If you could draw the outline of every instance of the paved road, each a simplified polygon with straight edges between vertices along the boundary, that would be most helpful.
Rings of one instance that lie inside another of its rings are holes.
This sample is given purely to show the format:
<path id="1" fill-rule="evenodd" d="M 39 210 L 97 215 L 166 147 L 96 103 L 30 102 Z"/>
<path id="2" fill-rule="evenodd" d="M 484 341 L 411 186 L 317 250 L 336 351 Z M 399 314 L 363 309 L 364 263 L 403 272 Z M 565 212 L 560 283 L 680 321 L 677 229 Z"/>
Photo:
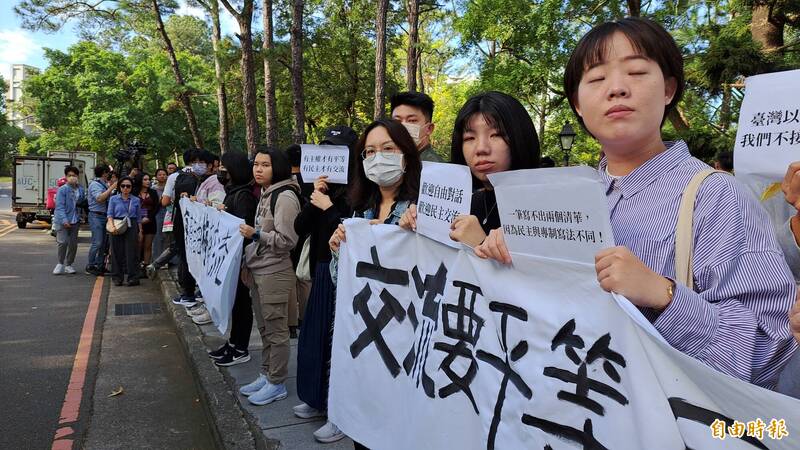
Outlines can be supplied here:
<path id="1" fill-rule="evenodd" d="M 56 241 L 42 225 L 31 224 L 25 229 L 18 229 L 7 202 L 0 211 L 0 449 L 50 449 L 91 448 L 210 448 L 214 446 L 195 386 L 173 330 L 164 316 L 145 320 L 116 320 L 113 307 L 108 311 L 109 283 L 104 281 L 91 302 L 97 279 L 82 272 L 86 262 L 90 234 L 86 226 L 81 232 L 75 268 L 80 270 L 79 274 L 54 276 L 51 272 L 56 262 Z M 140 289 L 124 290 L 114 295 L 114 302 L 158 302 L 158 293 L 147 280 Z M 114 404 L 108 396 L 109 386 L 123 382 L 121 374 L 135 379 L 124 383 L 130 391 Z M 91 319 L 82 338 L 84 323 L 92 310 L 91 304 L 97 305 L 93 331 Z M 62 417 L 74 417 L 77 408 L 77 421 L 59 424 Z M 130 440 L 138 434 L 139 446 Z M 0 197 L 8 191 L 0 186 Z M 53 441 L 58 431 L 59 440 Z"/>
<path id="2" fill-rule="evenodd" d="M 58 423 L 94 281 L 85 275 L 64 276 L 56 278 L 50 274 L 55 263 L 55 241 L 44 229 L 34 225 L 24 230 L 17 229 L 14 219 L 7 206 L 0 214 L 0 362 L 0 405 L 0 449 L 50 448 Z M 76 268 L 85 266 L 88 241 L 87 232 L 82 232 Z M 77 430 L 86 425 L 80 422 L 73 427 Z"/>

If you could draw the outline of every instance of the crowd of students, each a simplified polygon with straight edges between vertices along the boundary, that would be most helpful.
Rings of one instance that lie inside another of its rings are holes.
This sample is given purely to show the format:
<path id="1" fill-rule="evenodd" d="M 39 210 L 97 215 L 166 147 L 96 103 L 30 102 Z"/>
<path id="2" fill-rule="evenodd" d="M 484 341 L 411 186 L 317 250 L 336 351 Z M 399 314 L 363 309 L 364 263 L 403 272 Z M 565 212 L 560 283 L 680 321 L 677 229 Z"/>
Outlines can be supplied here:
<path id="1" fill-rule="evenodd" d="M 660 25 L 646 19 L 628 18 L 597 26 L 579 41 L 564 72 L 566 98 L 583 128 L 600 143 L 602 156 L 598 171 L 605 186 L 611 223 L 617 245 L 596 254 L 597 283 L 605 290 L 622 294 L 641 310 L 670 345 L 717 370 L 762 387 L 800 397 L 800 303 L 795 304 L 800 270 L 800 215 L 778 225 L 778 239 L 764 209 L 731 175 L 715 173 L 705 178 L 698 191 L 694 211 L 691 272 L 686 283 L 680 282 L 675 264 L 675 238 L 679 206 L 686 184 L 709 166 L 692 156 L 685 141 L 664 142 L 660 131 L 666 117 L 680 100 L 684 87 L 683 58 L 673 39 Z M 111 196 L 116 186 L 107 184 L 102 169 L 88 190 L 93 234 L 90 266 L 100 268 L 105 238 L 94 232 L 128 218 L 126 233 L 112 234 L 113 276 L 121 284 L 123 267 L 128 267 L 128 284 L 138 283 L 138 259 L 132 257 L 136 236 L 159 233 L 164 224 L 155 197 L 173 220 L 172 239 L 154 265 L 161 265 L 177 254 L 181 295 L 173 301 L 187 307 L 192 316 L 203 315 L 186 262 L 179 199 L 183 196 L 215 206 L 245 220 L 239 229 L 246 241 L 228 343 L 208 354 L 221 367 L 249 361 L 249 335 L 254 315 L 262 342 L 261 374 L 239 390 L 255 406 L 287 398 L 289 340 L 299 323 L 297 393 L 303 403 L 293 409 L 301 419 L 326 416 L 339 245 L 348 238 L 341 219 L 357 217 L 414 231 L 422 160 L 442 160 L 430 145 L 434 104 L 425 93 L 400 93 L 391 99 L 391 118 L 374 120 L 358 135 L 346 126 L 330 128 L 320 144 L 349 146 L 351 154 L 347 186 L 329 183 L 326 177 L 303 181 L 299 173 L 299 147 L 281 150 L 261 146 L 252 162 L 240 153 L 225 153 L 219 166 L 207 152 L 192 149 L 183 156 L 187 169 L 158 172 L 159 187 L 168 171 L 162 193 L 148 189 L 145 180 L 119 179 L 120 194 Z M 538 135 L 526 110 L 513 96 L 498 92 L 484 92 L 467 99 L 453 125 L 450 162 L 470 167 L 474 185 L 471 214 L 454 219 L 450 237 L 472 248 L 477 256 L 511 264 L 489 174 L 551 165 L 540 156 Z M 59 212 L 59 263 L 71 266 L 74 259 L 72 202 L 82 195 L 70 173 L 57 198 L 68 205 Z M 787 200 L 800 211 L 800 165 L 791 165 L 782 186 Z M 329 421 L 313 434 L 320 442 L 334 442 L 345 435 Z"/>

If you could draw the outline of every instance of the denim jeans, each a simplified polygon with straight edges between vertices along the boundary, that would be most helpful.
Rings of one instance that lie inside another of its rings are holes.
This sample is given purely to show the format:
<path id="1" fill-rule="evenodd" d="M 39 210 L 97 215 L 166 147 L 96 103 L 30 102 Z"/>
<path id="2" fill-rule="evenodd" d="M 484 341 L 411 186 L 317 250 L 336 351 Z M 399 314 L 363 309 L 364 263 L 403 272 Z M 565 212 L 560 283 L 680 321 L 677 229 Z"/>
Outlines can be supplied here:
<path id="1" fill-rule="evenodd" d="M 91 233 L 91 242 L 88 259 L 88 264 L 97 267 L 103 267 L 109 244 L 108 235 L 105 228 L 108 217 L 104 214 L 98 214 L 94 212 L 89 212 L 89 222 Z"/>

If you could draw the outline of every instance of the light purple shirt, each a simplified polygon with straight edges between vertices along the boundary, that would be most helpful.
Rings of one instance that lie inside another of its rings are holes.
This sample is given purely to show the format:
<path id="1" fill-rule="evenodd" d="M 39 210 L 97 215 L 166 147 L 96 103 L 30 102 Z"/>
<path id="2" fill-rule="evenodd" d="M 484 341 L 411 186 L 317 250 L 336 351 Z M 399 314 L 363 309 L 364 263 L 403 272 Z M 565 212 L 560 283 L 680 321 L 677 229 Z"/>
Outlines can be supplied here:
<path id="1" fill-rule="evenodd" d="M 773 390 L 780 371 L 798 346 L 789 331 L 788 312 L 795 299 L 796 287 L 774 235 L 773 229 L 764 210 L 731 175 L 714 174 L 705 180 L 699 191 L 695 205 L 693 269 L 694 291 L 678 284 L 672 303 L 660 314 L 649 308 L 640 309 L 673 347 L 724 373 Z M 599 171 L 607 189 L 607 199 L 616 243 L 628 248 L 652 270 L 674 280 L 675 232 L 679 205 L 683 191 L 693 175 L 710 167 L 690 155 L 686 142 L 665 142 L 668 148 L 627 175 L 615 180 L 606 173 L 607 160 L 601 160 Z"/>

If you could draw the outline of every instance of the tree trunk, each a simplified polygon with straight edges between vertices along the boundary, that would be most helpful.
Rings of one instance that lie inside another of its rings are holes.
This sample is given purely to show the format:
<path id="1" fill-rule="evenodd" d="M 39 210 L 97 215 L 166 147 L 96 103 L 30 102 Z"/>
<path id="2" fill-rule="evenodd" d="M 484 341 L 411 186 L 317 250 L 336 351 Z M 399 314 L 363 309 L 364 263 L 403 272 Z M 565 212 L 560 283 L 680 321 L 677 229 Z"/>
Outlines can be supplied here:
<path id="1" fill-rule="evenodd" d="M 423 75 L 422 55 L 421 52 L 417 52 L 418 62 L 417 64 L 418 68 L 419 91 L 421 93 L 425 93 L 425 81 Z"/>
<path id="2" fill-rule="evenodd" d="M 291 36 L 290 41 L 292 61 L 291 77 L 293 94 L 293 113 L 294 119 L 293 142 L 297 144 L 302 144 L 305 140 L 305 114 L 304 101 L 303 78 L 303 55 L 302 51 L 303 29 L 303 16 L 304 0 L 293 0 Z"/>
<path id="3" fill-rule="evenodd" d="M 732 94 L 730 85 L 723 85 L 723 91 L 720 109 L 720 118 L 719 116 L 720 126 L 721 130 L 727 131 L 730 125 L 731 119 L 731 100 Z"/>
<path id="4" fill-rule="evenodd" d="M 221 59 L 219 44 L 221 40 L 221 33 L 219 13 L 219 5 L 217 0 L 209 0 L 210 13 L 212 20 L 212 46 L 214 54 L 214 58 L 216 89 L 219 117 L 219 142 L 221 155 L 229 151 L 229 131 L 228 127 L 229 123 L 227 107 L 227 96 Z"/>
<path id="5" fill-rule="evenodd" d="M 641 0 L 627 0 L 627 3 L 629 16 L 634 17 L 639 17 L 641 13 Z"/>
<path id="6" fill-rule="evenodd" d="M 273 32 L 272 0 L 264 0 L 263 11 L 264 40 L 263 45 L 264 73 L 264 77 L 266 124 L 266 142 L 268 146 L 276 146 L 278 135 L 276 96 L 271 67 L 274 48 Z"/>
<path id="7" fill-rule="evenodd" d="M 386 61 L 386 28 L 387 22 L 388 0 L 378 0 L 376 11 L 376 48 L 375 71 L 374 112 L 374 118 L 377 119 L 385 116 L 385 83 Z"/>
<path id="8" fill-rule="evenodd" d="M 418 60 L 419 32 L 419 0 L 407 0 L 407 7 L 409 30 L 408 40 L 406 76 L 407 90 L 413 92 L 417 90 L 417 77 L 416 79 Z"/>
<path id="9" fill-rule="evenodd" d="M 680 107 L 676 105 L 676 107 L 672 109 L 668 115 L 668 118 L 676 131 L 681 132 L 688 131 L 690 127 L 689 123 Z"/>
<path id="10" fill-rule="evenodd" d="M 163 40 L 164 47 L 168 54 L 175 79 L 180 91 L 178 99 L 186 117 L 187 122 L 195 147 L 199 148 L 203 148 L 203 141 L 198 128 L 196 118 L 192 109 L 190 95 L 183 79 L 173 46 L 167 34 L 162 20 L 159 6 L 157 0 L 152 0 L 152 6 L 158 30 Z"/>
<path id="11" fill-rule="evenodd" d="M 752 9 L 751 32 L 753 40 L 761 44 L 762 48 L 762 52 L 767 53 L 778 51 L 784 44 L 784 25 L 770 16 L 770 6 L 768 3 L 756 2 Z"/>

